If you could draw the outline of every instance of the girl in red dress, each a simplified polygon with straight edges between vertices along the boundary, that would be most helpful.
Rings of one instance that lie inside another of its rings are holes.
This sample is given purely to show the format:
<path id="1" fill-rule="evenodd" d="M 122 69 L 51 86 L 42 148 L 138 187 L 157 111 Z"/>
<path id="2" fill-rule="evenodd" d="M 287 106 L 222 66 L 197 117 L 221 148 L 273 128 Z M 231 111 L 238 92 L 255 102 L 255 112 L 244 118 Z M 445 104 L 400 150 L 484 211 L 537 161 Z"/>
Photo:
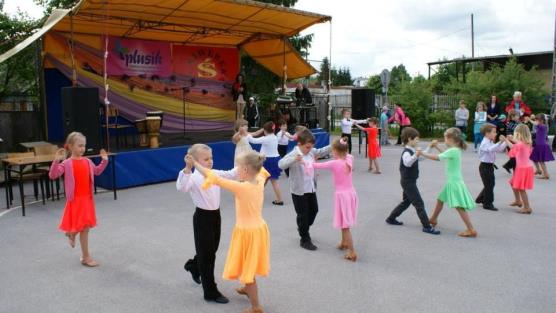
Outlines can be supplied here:
<path id="1" fill-rule="evenodd" d="M 368 148 L 369 168 L 368 170 L 376 174 L 381 174 L 378 161 L 378 158 L 381 157 L 381 151 L 380 146 L 378 140 L 378 130 L 377 126 L 378 124 L 378 120 L 375 116 L 368 119 L 369 126 L 368 128 L 364 128 L 356 124 L 354 125 L 363 131 L 367 132 L 368 144 Z"/>
<path id="2" fill-rule="evenodd" d="M 75 247 L 75 238 L 79 233 L 82 253 L 81 264 L 90 267 L 95 267 L 100 264 L 93 260 L 89 254 L 88 245 L 88 237 L 89 229 L 96 226 L 96 219 L 95 208 L 93 199 L 94 177 L 100 175 L 104 170 L 108 163 L 108 157 L 106 152 L 103 148 L 100 152 L 102 160 L 97 167 L 89 158 L 83 157 L 85 151 L 86 139 L 84 135 L 78 132 L 73 132 L 68 135 L 65 147 L 69 150 L 71 157 L 65 160 L 67 154 L 66 149 L 61 149 L 57 151 L 56 156 L 51 166 L 49 176 L 53 180 L 65 174 L 64 186 L 67 200 L 62 219 L 60 224 L 59 229 L 65 232 L 70 244 L 72 248 Z"/>

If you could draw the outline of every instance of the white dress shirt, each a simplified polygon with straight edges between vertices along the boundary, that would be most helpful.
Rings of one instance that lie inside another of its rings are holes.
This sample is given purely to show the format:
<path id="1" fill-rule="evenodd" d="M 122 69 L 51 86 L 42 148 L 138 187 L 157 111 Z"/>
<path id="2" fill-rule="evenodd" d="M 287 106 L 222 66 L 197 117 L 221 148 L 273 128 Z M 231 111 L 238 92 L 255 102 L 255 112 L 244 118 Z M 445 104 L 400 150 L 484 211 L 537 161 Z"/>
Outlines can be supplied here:
<path id="1" fill-rule="evenodd" d="M 341 129 L 343 134 L 351 134 L 351 131 L 354 124 L 360 124 L 368 122 L 365 120 L 358 120 L 343 118 L 341 121 Z"/>
<path id="2" fill-rule="evenodd" d="M 255 138 L 250 135 L 248 136 L 248 140 L 250 143 L 257 144 L 261 144 L 261 146 L 260 153 L 265 155 L 267 157 L 278 157 L 280 156 L 278 152 L 278 139 L 276 135 L 274 134 L 269 134 L 264 136 L 256 138 Z"/>
<path id="3" fill-rule="evenodd" d="M 418 157 L 416 154 L 416 149 L 408 145 L 404 147 L 412 151 L 413 151 L 413 155 L 406 151 L 402 154 L 402 158 L 403 164 L 406 167 L 410 167 L 418 160 L 424 160 L 424 158 L 422 157 Z M 429 153 L 429 147 L 427 147 L 424 151 L 425 153 Z"/>
<path id="4" fill-rule="evenodd" d="M 276 135 L 278 139 L 278 145 L 288 145 L 290 140 L 288 136 L 286 134 L 290 135 L 289 134 L 287 131 L 285 132 L 281 130 L 276 134 Z"/>
<path id="5" fill-rule="evenodd" d="M 481 162 L 486 163 L 495 163 L 496 155 L 497 152 L 503 152 L 506 148 L 506 142 L 499 142 L 495 144 L 493 141 L 485 137 L 484 137 L 480 145 L 479 150 L 479 158 Z"/>
<path id="6" fill-rule="evenodd" d="M 186 175 L 182 169 L 179 173 L 176 183 L 177 190 L 185 193 L 189 193 L 193 202 L 196 207 L 206 210 L 218 210 L 220 206 L 220 187 L 216 185 L 212 185 L 208 189 L 204 189 L 201 187 L 205 179 L 205 177 L 197 171 Z M 228 179 L 237 179 L 237 171 L 235 168 L 229 171 L 211 170 L 218 176 Z"/>

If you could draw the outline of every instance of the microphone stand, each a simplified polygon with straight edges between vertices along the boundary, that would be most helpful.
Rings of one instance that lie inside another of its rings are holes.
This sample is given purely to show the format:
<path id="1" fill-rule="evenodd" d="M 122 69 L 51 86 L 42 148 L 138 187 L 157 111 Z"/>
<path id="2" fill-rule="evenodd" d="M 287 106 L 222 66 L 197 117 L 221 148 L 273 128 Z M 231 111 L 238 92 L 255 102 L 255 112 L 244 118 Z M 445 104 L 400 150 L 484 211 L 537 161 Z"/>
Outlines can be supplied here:
<path id="1" fill-rule="evenodd" d="M 183 136 L 182 138 L 187 140 L 191 140 L 191 138 L 186 136 L 186 94 L 190 92 L 190 88 L 194 86 L 195 86 L 195 82 L 192 78 L 190 85 L 189 86 L 185 85 L 182 86 L 178 88 L 173 88 L 169 90 L 173 91 L 180 90 L 182 91 L 182 103 L 183 123 Z"/>

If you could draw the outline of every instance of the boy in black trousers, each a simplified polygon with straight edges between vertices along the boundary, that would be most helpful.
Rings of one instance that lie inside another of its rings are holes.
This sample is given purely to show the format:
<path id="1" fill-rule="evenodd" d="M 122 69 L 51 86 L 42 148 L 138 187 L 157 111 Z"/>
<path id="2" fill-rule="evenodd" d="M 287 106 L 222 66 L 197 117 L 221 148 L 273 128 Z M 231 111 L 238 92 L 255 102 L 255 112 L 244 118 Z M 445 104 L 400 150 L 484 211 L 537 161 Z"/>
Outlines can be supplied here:
<path id="1" fill-rule="evenodd" d="M 194 257 L 186 262 L 184 266 L 185 270 L 191 273 L 193 280 L 198 284 L 202 284 L 205 300 L 223 304 L 230 302 L 227 298 L 221 294 L 217 287 L 214 277 L 215 259 L 220 240 L 221 229 L 220 200 L 220 186 L 212 186 L 207 189 L 203 189 L 202 185 L 205 180 L 204 176 L 196 171 L 192 173 L 193 163 L 187 156 L 192 156 L 194 160 L 207 168 L 211 169 L 213 165 L 212 151 L 210 147 L 204 144 L 194 144 L 189 149 L 185 158 L 186 167 L 180 171 L 176 184 L 177 190 L 186 193 L 190 193 L 193 202 L 196 207 L 193 219 L 194 240 L 196 253 Z M 237 173 L 235 169 L 230 171 L 213 170 L 216 175 L 230 179 L 237 179 Z"/>
<path id="2" fill-rule="evenodd" d="M 481 126 L 480 130 L 484 137 L 479 148 L 479 158 L 481 162 L 479 167 L 479 171 L 484 187 L 476 199 L 476 203 L 483 204 L 483 208 L 487 210 L 495 211 L 499 210 L 493 205 L 494 198 L 495 174 L 494 175 L 496 153 L 503 152 L 506 148 L 505 136 L 500 135 L 499 142 L 495 144 L 494 141 L 497 136 L 497 127 L 489 123 L 486 123 Z"/>
<path id="3" fill-rule="evenodd" d="M 318 205 L 316 193 L 316 184 L 314 170 L 310 170 L 315 159 L 326 156 L 330 153 L 331 149 L 330 145 L 323 148 L 317 149 L 313 147 L 316 141 L 314 136 L 309 129 L 303 129 L 298 134 L 296 147 L 279 161 L 278 166 L 283 170 L 290 169 L 289 179 L 293 202 L 297 217 L 296 220 L 300 237 L 300 246 L 305 249 L 313 251 L 318 248 L 313 244 L 309 231 L 310 226 L 314 223 L 318 210 Z"/>
<path id="4" fill-rule="evenodd" d="M 402 131 L 401 136 L 401 140 L 405 146 L 404 150 L 401 157 L 399 168 L 401 176 L 401 184 L 403 191 L 403 200 L 391 213 L 385 222 L 391 225 L 403 225 L 403 222 L 396 220 L 412 203 L 416 210 L 423 227 L 422 231 L 429 234 L 437 235 L 441 233 L 430 225 L 429 219 L 426 212 L 424 204 L 417 186 L 417 181 L 419 174 L 419 170 L 418 163 L 421 152 L 417 147 L 419 140 L 419 133 L 415 128 L 409 127 L 405 127 Z"/>

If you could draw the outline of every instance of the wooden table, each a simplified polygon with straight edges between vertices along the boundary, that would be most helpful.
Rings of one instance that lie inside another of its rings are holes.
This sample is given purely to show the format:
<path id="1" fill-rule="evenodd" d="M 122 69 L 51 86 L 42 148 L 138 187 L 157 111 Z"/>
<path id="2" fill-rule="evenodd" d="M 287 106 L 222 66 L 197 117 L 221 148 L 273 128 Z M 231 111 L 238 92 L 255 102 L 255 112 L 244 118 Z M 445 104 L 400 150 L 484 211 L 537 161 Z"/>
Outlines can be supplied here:
<path id="1" fill-rule="evenodd" d="M 24 142 L 19 144 L 24 147 L 29 151 L 32 151 L 35 147 L 40 146 L 46 145 L 50 145 L 52 144 L 44 141 L 38 141 L 34 142 Z"/>
<path id="2" fill-rule="evenodd" d="M 11 188 L 11 177 L 10 172 L 15 170 L 10 169 L 12 167 L 16 167 L 19 169 L 14 171 L 21 175 L 23 172 L 23 168 L 30 165 L 34 167 L 40 164 L 50 164 L 54 159 L 56 155 L 40 155 L 38 156 L 30 157 L 26 157 L 6 158 L 1 160 L 4 164 L 4 173 L 6 188 L 6 193 L 7 209 L 11 208 L 10 207 L 10 198 L 9 191 Z M 108 156 L 111 164 L 113 162 L 111 166 L 112 170 L 112 180 L 113 184 L 112 189 L 114 196 L 114 200 L 117 200 L 116 175 L 115 164 L 116 166 L 116 158 L 117 154 L 113 153 L 109 153 Z M 24 197 L 22 193 L 22 197 L 21 201 L 22 205 L 23 216 L 25 216 L 25 206 Z M 100 157 L 100 155 L 86 155 L 85 157 L 89 158 L 93 158 Z M 96 190 L 96 184 L 95 186 L 95 192 Z"/>

